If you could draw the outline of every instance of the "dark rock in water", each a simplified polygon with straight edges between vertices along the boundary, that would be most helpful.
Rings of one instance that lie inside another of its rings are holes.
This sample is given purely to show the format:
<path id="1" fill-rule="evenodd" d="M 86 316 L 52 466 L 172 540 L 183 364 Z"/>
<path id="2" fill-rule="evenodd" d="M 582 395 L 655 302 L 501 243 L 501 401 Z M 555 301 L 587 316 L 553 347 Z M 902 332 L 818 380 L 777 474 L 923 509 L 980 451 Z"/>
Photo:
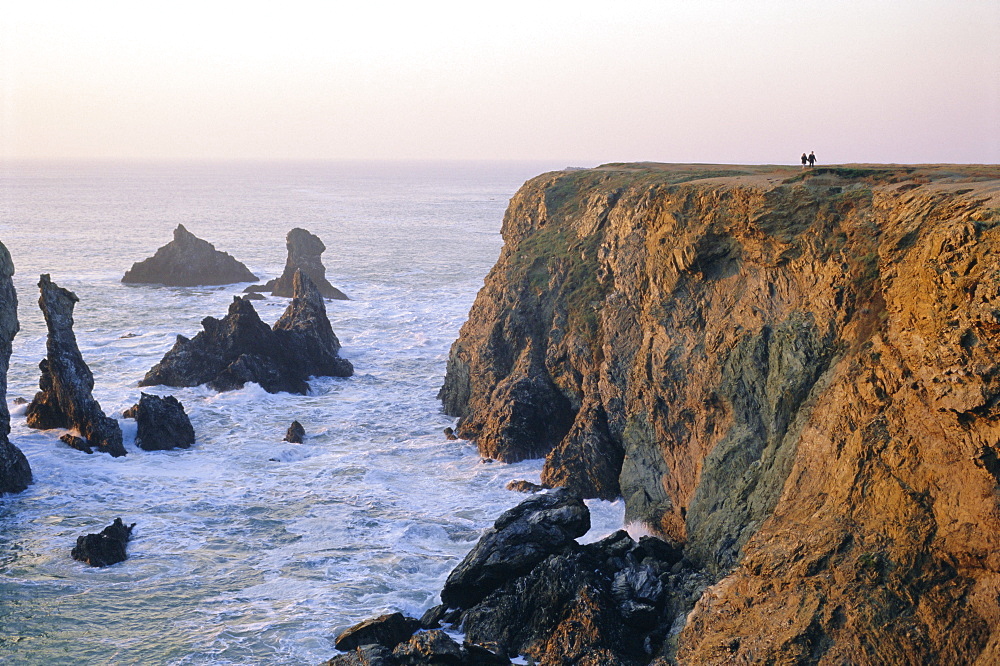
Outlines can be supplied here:
<path id="1" fill-rule="evenodd" d="M 41 376 L 39 382 L 40 389 L 27 410 L 27 426 L 40 429 L 61 428 L 76 429 L 87 441 L 88 445 L 116 457 L 127 455 L 122 440 L 122 433 L 117 421 L 106 416 L 92 394 L 94 379 L 79 350 L 73 330 L 73 310 L 78 298 L 75 294 L 53 283 L 48 274 L 42 274 L 39 284 L 41 295 L 39 301 L 48 328 L 47 357 L 40 362 Z"/>
<path id="2" fill-rule="evenodd" d="M 195 433 L 189 418 L 185 412 L 182 404 L 173 396 L 162 397 L 141 393 L 140 402 L 124 412 L 123 417 L 136 419 L 137 423 L 136 445 L 146 451 L 165 450 L 176 448 L 190 448 L 195 440 Z"/>
<path id="3" fill-rule="evenodd" d="M 84 562 L 95 567 L 105 567 L 123 561 L 127 559 L 126 546 L 135 524 L 127 526 L 122 522 L 121 518 L 116 518 L 113 524 L 105 528 L 98 534 L 90 534 L 78 537 L 76 545 L 71 552 L 73 559 Z"/>
<path id="4" fill-rule="evenodd" d="M 525 574 L 549 555 L 560 550 L 590 529 L 590 512 L 579 497 L 565 490 L 560 490 L 548 494 L 536 495 L 502 514 L 459 565 L 449 575 L 441 594 L 442 601 L 450 607 L 469 608 L 499 586 L 511 579 Z"/>
<path id="5" fill-rule="evenodd" d="M 393 656 L 401 666 L 432 664 L 463 666 L 468 663 L 461 646 L 443 631 L 439 630 L 431 630 L 414 635 L 409 641 L 398 646 L 393 652 Z"/>
<path id="6" fill-rule="evenodd" d="M 421 627 L 425 629 L 433 629 L 440 628 L 441 623 L 448 611 L 448 607 L 444 603 L 430 608 L 420 618 Z"/>
<path id="7" fill-rule="evenodd" d="M 340 655 L 324 662 L 323 666 L 398 666 L 398 661 L 393 657 L 390 648 L 375 644 L 361 646 L 346 654 Z"/>
<path id="8" fill-rule="evenodd" d="M 93 454 L 93 450 L 88 444 L 86 440 L 70 433 L 65 433 L 58 438 L 72 448 L 89 454 Z"/>
<path id="9" fill-rule="evenodd" d="M 506 489 L 517 492 L 532 493 L 536 493 L 545 489 L 545 487 L 525 480 L 512 480 L 506 485 Z"/>
<path id="10" fill-rule="evenodd" d="M 0 494 L 22 492 L 32 481 L 32 473 L 26 457 L 18 448 L 9 442 L 8 437 L 10 430 L 10 416 L 6 402 L 7 378 L 13 339 L 19 330 L 19 323 L 17 317 L 17 298 L 12 279 L 14 272 L 14 266 L 7 248 L 0 242 Z M 15 404 L 21 404 L 16 397 Z"/>
<path id="11" fill-rule="evenodd" d="M 445 435 L 447 440 L 452 441 L 459 439 L 455 434 L 454 429 L 450 427 L 446 427 L 443 431 Z"/>
<path id="12" fill-rule="evenodd" d="M 302 443 L 305 436 L 305 430 L 301 423 L 300 424 L 297 420 L 292 422 L 287 431 L 283 440 L 292 443 Z"/>
<path id="13" fill-rule="evenodd" d="M 261 293 L 255 292 L 248 292 L 244 298 L 248 300 L 255 300 L 259 301 L 262 300 L 266 300 L 266 296 L 262 295 Z"/>
<path id="14" fill-rule="evenodd" d="M 244 288 L 243 293 L 248 294 L 255 293 L 270 292 L 271 289 L 265 284 L 254 284 L 256 285 L 251 285 Z M 272 283 L 275 281 L 271 281 Z"/>
<path id="15" fill-rule="evenodd" d="M 301 270 L 310 278 L 324 298 L 349 300 L 345 294 L 326 280 L 326 270 L 321 260 L 321 255 L 327 249 L 319 237 L 301 228 L 294 228 L 285 236 L 288 253 L 284 270 L 281 276 L 266 285 L 274 296 L 294 296 L 294 275 L 297 270 Z"/>
<path id="16" fill-rule="evenodd" d="M 173 233 L 173 240 L 157 250 L 152 257 L 134 264 L 125 274 L 121 281 L 125 283 L 149 283 L 177 286 L 220 285 L 241 282 L 257 281 L 257 277 L 243 264 L 227 253 L 216 250 L 212 244 L 196 237 L 179 224 Z"/>
<path id="17" fill-rule="evenodd" d="M 256 382 L 269 393 L 286 392 L 304 394 L 308 392 L 307 378 L 311 376 L 349 377 L 354 373 L 350 362 L 339 357 L 340 344 L 327 318 L 323 299 L 309 279 L 299 272 L 295 281 L 295 295 L 285 312 L 274 325 L 273 330 L 263 323 L 250 302 L 244 298 L 235 297 L 227 315 L 221 321 L 207 316 L 202 322 L 204 330 L 191 340 L 179 335 L 175 345 L 144 377 L 139 385 L 193 386 L 205 384 L 218 391 L 241 389 L 247 382 Z"/>
<path id="18" fill-rule="evenodd" d="M 407 617 L 398 612 L 369 619 L 355 625 L 344 631 L 336 638 L 335 645 L 336 649 L 346 651 L 365 645 L 378 644 L 391 649 L 410 638 L 421 626 L 419 620 Z"/>
<path id="19" fill-rule="evenodd" d="M 28 404 L 28 400 L 22 397 L 19 396 L 12 399 L 13 404 L 14 404 L 19 406 Z"/>

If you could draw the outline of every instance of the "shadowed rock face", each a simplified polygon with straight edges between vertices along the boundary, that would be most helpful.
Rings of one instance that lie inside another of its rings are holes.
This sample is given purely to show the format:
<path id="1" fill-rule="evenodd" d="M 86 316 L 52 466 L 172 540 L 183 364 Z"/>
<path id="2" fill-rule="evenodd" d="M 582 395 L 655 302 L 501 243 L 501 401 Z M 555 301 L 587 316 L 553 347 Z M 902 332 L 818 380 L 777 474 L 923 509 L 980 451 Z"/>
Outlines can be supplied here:
<path id="1" fill-rule="evenodd" d="M 53 283 L 48 274 L 42 274 L 38 284 L 41 292 L 39 303 L 48 327 L 47 357 L 40 362 L 41 376 L 39 382 L 40 389 L 27 409 L 27 426 L 40 429 L 59 428 L 77 429 L 89 446 L 117 457 L 126 455 L 120 427 L 115 419 L 107 417 L 93 396 L 94 379 L 79 350 L 73 330 L 73 310 L 78 298 L 75 294 Z"/>
<path id="2" fill-rule="evenodd" d="M 349 377 L 354 373 L 349 361 L 338 356 L 340 345 L 327 317 L 322 296 L 307 277 L 297 271 L 294 283 L 296 295 L 272 329 L 262 322 L 249 300 L 237 296 L 222 321 L 208 316 L 202 322 L 204 330 L 191 339 L 179 336 L 173 348 L 145 376 L 139 385 L 193 386 L 205 384 L 218 391 L 237 390 L 249 382 L 255 382 L 270 393 L 285 392 L 304 394 L 308 392 L 307 378 L 311 376 Z"/>
<path id="3" fill-rule="evenodd" d="M 10 430 L 10 417 L 6 400 L 7 376 L 13 339 L 19 330 L 19 323 L 17 317 L 17 298 L 12 279 L 14 272 L 14 266 L 7 248 L 0 242 L 0 494 L 22 492 L 32 481 L 31 470 L 27 460 L 21 451 L 7 440 Z"/>
<path id="4" fill-rule="evenodd" d="M 105 567 L 127 560 L 126 545 L 136 524 L 125 525 L 120 518 L 116 518 L 112 525 L 107 526 L 99 533 L 86 535 L 78 537 L 76 546 L 72 549 L 71 556 L 76 560 L 84 562 L 95 567 Z"/>
<path id="5" fill-rule="evenodd" d="M 173 396 L 160 397 L 141 392 L 140 401 L 124 413 L 123 417 L 136 419 L 137 424 L 136 445 L 145 451 L 168 450 L 175 448 L 189 448 L 195 443 L 195 431 L 181 403 Z"/>
<path id="6" fill-rule="evenodd" d="M 246 266 L 227 253 L 215 249 L 214 245 L 193 235 L 181 224 L 174 230 L 173 241 L 157 250 L 153 257 L 136 263 L 127 271 L 122 279 L 122 283 L 150 283 L 174 286 L 223 285 L 233 283 L 254 281 L 258 279 Z"/>
<path id="7" fill-rule="evenodd" d="M 512 200 L 502 227 L 505 245 L 452 349 L 441 397 L 447 413 L 461 418 L 456 433 L 503 459 L 547 455 L 542 481 L 599 497 L 622 493 L 628 517 L 685 547 L 685 558 L 714 582 L 687 618 L 688 623 L 657 663 L 966 663 L 1000 663 L 1000 621 L 994 592 L 1000 584 L 1000 444 L 1000 270 L 1000 169 L 994 166 L 832 167 L 803 172 L 777 167 L 719 167 L 642 164 L 546 174 L 528 182 Z"/>
<path id="8" fill-rule="evenodd" d="M 294 296 L 294 277 L 297 270 L 302 270 L 316 286 L 322 296 L 330 299 L 348 300 L 347 296 L 328 281 L 326 277 L 326 270 L 321 260 L 321 255 L 327 249 L 319 237 L 301 228 L 294 228 L 287 234 L 286 243 L 288 253 L 284 270 L 281 276 L 267 284 L 274 296 Z"/>

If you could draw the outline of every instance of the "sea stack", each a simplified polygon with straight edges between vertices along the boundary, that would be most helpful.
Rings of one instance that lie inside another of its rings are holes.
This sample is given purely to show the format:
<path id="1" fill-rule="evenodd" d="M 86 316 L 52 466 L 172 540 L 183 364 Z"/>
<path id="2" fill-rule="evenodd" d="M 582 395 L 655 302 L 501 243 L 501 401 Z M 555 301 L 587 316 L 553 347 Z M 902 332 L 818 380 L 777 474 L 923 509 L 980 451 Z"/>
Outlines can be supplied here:
<path id="1" fill-rule="evenodd" d="M 243 282 L 252 282 L 258 279 L 246 266 L 227 253 L 215 249 L 214 245 L 197 237 L 179 223 L 173 234 L 173 240 L 165 246 L 160 247 L 152 257 L 134 264 L 125 274 L 121 281 L 127 283 L 161 284 L 171 286 L 189 286 L 222 285 Z"/>
<path id="2" fill-rule="evenodd" d="M 32 475 L 29 463 L 23 453 L 15 446 L 9 442 L 8 436 L 10 432 L 10 416 L 6 401 L 7 375 L 13 340 L 19 329 L 19 323 L 17 317 L 17 298 L 12 278 L 14 274 L 14 265 L 7 248 L 0 242 L 0 494 L 22 492 L 32 481 Z"/>
<path id="3" fill-rule="evenodd" d="M 78 298 L 75 294 L 55 284 L 48 274 L 42 274 L 38 284 L 41 292 L 39 303 L 48 328 L 47 357 L 40 362 L 41 377 L 39 383 L 40 389 L 27 409 L 27 426 L 38 429 L 65 428 L 77 430 L 90 446 L 117 457 L 126 455 L 122 440 L 122 433 L 117 421 L 106 416 L 92 394 L 94 379 L 79 350 L 73 330 L 73 310 Z"/>
<path id="4" fill-rule="evenodd" d="M 281 276 L 267 284 L 274 296 L 293 296 L 295 271 L 300 270 L 310 278 L 324 298 L 343 300 L 349 300 L 345 294 L 330 283 L 326 277 L 326 270 L 321 260 L 321 256 L 326 247 L 319 237 L 302 228 L 293 228 L 286 236 L 287 257 L 285 267 Z"/>
<path id="5" fill-rule="evenodd" d="M 145 451 L 166 450 L 177 448 L 188 449 L 195 443 L 195 431 L 181 403 L 173 396 L 162 397 L 141 392 L 140 401 L 124 412 L 123 417 L 135 419 L 137 423 L 136 445 Z"/>
<path id="6" fill-rule="evenodd" d="M 179 335 L 173 348 L 142 379 L 139 386 L 193 386 L 205 384 L 218 391 L 237 390 L 249 382 L 257 383 L 268 392 L 308 393 L 307 379 L 311 376 L 350 377 L 353 373 L 351 362 L 338 356 L 340 345 L 327 317 L 323 298 L 307 276 L 297 270 L 294 282 L 294 295 L 285 312 L 271 329 L 261 321 L 251 302 L 236 296 L 223 320 L 207 317 L 201 322 L 204 330 L 191 339 Z"/>

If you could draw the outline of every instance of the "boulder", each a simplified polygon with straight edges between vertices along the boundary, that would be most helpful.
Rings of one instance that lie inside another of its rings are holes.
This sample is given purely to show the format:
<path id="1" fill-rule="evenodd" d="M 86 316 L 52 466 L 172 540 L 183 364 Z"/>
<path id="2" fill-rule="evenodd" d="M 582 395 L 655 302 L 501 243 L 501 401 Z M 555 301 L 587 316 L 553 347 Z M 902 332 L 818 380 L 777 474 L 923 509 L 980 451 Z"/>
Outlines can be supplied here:
<path id="1" fill-rule="evenodd" d="M 325 662 L 321 666 L 398 666 L 397 660 L 393 657 L 391 649 L 375 644 L 371 644 L 359 647 L 345 654 L 339 655 Z"/>
<path id="2" fill-rule="evenodd" d="M 321 260 L 321 255 L 327 249 L 319 237 L 301 228 L 293 228 L 286 236 L 287 257 L 284 271 L 280 277 L 267 283 L 266 287 L 276 296 L 294 296 L 294 276 L 297 270 L 301 270 L 312 280 L 324 298 L 343 300 L 349 300 L 345 294 L 331 284 L 326 278 L 326 270 Z"/>
<path id="3" fill-rule="evenodd" d="M 305 435 L 305 430 L 301 423 L 296 420 L 295 419 L 289 427 L 283 440 L 292 443 L 302 443 Z"/>
<path id="4" fill-rule="evenodd" d="M 182 404 L 173 396 L 162 397 L 141 393 L 140 401 L 123 414 L 126 418 L 134 418 L 137 423 L 136 445 L 145 451 L 166 450 L 177 448 L 190 448 L 195 440 L 195 433 L 189 418 L 185 412 Z"/>
<path id="5" fill-rule="evenodd" d="M 246 266 L 227 253 L 215 249 L 214 245 L 195 236 L 179 224 L 173 233 L 173 240 L 157 250 L 152 257 L 136 263 L 126 272 L 121 281 L 125 283 L 149 283 L 176 286 L 221 285 L 241 282 L 250 282 L 258 279 Z"/>
<path id="6" fill-rule="evenodd" d="M 93 454 L 93 449 L 88 444 L 86 440 L 80 437 L 67 432 L 59 437 L 60 441 L 66 443 L 69 447 L 83 452 L 89 454 Z"/>
<path id="7" fill-rule="evenodd" d="M 465 666 L 468 662 L 461 645 L 441 630 L 432 630 L 416 634 L 409 641 L 398 646 L 392 653 L 400 666 L 419 666 L 430 664 Z"/>
<path id="8" fill-rule="evenodd" d="M 108 526 L 98 534 L 89 534 L 78 537 L 77 543 L 71 552 L 73 559 L 84 562 L 95 567 L 105 567 L 123 561 L 127 559 L 126 546 L 135 524 L 125 526 L 120 517 L 115 519 L 114 523 Z"/>
<path id="9" fill-rule="evenodd" d="M 384 646 L 391 649 L 410 638 L 421 626 L 420 621 L 397 612 L 369 619 L 355 625 L 342 632 L 336 639 L 335 644 L 336 649 L 346 651 L 365 645 L 376 644 Z"/>
<path id="10" fill-rule="evenodd" d="M 106 416 L 92 394 L 94 379 L 79 350 L 73 330 L 73 310 L 78 298 L 75 294 L 53 283 L 48 274 L 42 274 L 39 283 L 41 294 L 39 303 L 48 327 L 47 356 L 39 365 L 41 372 L 39 383 L 40 389 L 27 409 L 27 426 L 40 429 L 60 428 L 75 429 L 86 441 L 89 446 L 117 457 L 126 455 L 122 440 L 122 433 L 117 421 Z"/>
<path id="11" fill-rule="evenodd" d="M 191 339 L 181 336 L 160 362 L 147 372 L 138 385 L 194 386 L 204 384 L 219 391 L 240 389 L 248 382 L 255 382 L 270 393 L 285 392 L 306 394 L 308 390 L 307 378 L 311 376 L 349 377 L 354 373 L 351 363 L 339 357 L 340 343 L 331 327 L 322 297 L 307 276 L 300 272 L 296 273 L 294 298 L 272 329 L 262 322 L 250 301 L 236 296 L 223 320 L 207 317 L 201 322 L 204 330 Z"/>
<path id="12" fill-rule="evenodd" d="M 32 481 L 32 473 L 26 457 L 18 448 L 9 442 L 8 437 L 10 430 L 10 416 L 6 401 L 7 375 L 13 339 L 19 330 L 19 323 L 17 317 L 17 298 L 12 279 L 14 267 L 10 254 L 4 245 L 0 242 L 0 494 L 22 492 Z"/>
<path id="13" fill-rule="evenodd" d="M 590 529 L 590 512 L 579 497 L 565 490 L 558 490 L 550 493 L 535 495 L 502 514 L 457 567 L 450 574 L 441 593 L 442 602 L 453 608 L 469 608 L 491 592 L 509 580 L 525 574 L 549 555 L 560 550 Z"/>
<path id="14" fill-rule="evenodd" d="M 544 486 L 525 480 L 512 480 L 506 484 L 506 489 L 517 492 L 530 493 L 536 493 L 545 489 Z"/>

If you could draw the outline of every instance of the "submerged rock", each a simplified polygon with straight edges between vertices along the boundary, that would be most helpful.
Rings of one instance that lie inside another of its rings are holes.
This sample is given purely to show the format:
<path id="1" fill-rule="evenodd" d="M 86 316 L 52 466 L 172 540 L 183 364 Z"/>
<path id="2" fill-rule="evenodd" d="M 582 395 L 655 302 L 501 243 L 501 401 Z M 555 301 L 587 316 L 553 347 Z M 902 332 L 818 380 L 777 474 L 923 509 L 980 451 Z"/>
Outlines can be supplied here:
<path id="1" fill-rule="evenodd" d="M 347 377 L 353 375 L 353 365 L 339 356 L 340 343 L 331 327 L 322 297 L 309 278 L 298 271 L 294 282 L 295 295 L 285 312 L 271 329 L 261 321 L 252 304 L 244 298 L 236 297 L 222 321 L 208 316 L 202 322 L 204 330 L 191 339 L 179 335 L 173 348 L 145 376 L 138 385 L 194 386 L 204 384 L 218 391 L 236 390 L 251 382 L 256 382 L 267 391 L 306 394 L 308 390 L 307 378 L 311 376 Z"/>
<path id="2" fill-rule="evenodd" d="M 88 454 L 93 454 L 93 449 L 88 444 L 86 440 L 80 437 L 67 432 L 60 436 L 59 440 L 65 443 L 71 448 L 75 449 Z"/>
<path id="3" fill-rule="evenodd" d="M 22 492 L 32 481 L 32 475 L 29 463 L 23 453 L 8 440 L 10 429 L 10 416 L 6 401 L 7 375 L 13 339 L 19 330 L 19 323 L 17 317 L 17 298 L 12 278 L 14 274 L 14 266 L 7 248 L 0 242 L 0 494 Z"/>
<path id="4" fill-rule="evenodd" d="M 78 537 L 76 546 L 72 550 L 71 554 L 73 559 L 84 562 L 95 567 L 103 567 L 112 565 L 127 559 L 126 545 L 136 524 L 126 526 L 120 517 L 114 520 L 113 524 L 108 526 L 98 534 L 89 534 Z"/>
<path id="5" fill-rule="evenodd" d="M 162 397 L 141 393 L 140 401 L 123 414 L 126 418 L 134 418 L 137 423 L 136 445 L 145 451 L 166 450 L 177 448 L 190 448 L 195 442 L 195 431 L 181 403 L 173 396 Z"/>
<path id="6" fill-rule="evenodd" d="M 106 416 L 92 394 L 94 379 L 79 350 L 73 330 L 73 310 L 78 298 L 75 294 L 53 283 L 48 274 L 42 274 L 39 283 L 41 293 L 39 304 L 48 326 L 47 357 L 40 362 L 41 376 L 39 382 L 40 389 L 27 409 L 27 426 L 39 429 L 64 428 L 77 430 L 90 446 L 117 457 L 126 455 L 122 440 L 122 433 L 117 421 Z"/>
<path id="7" fill-rule="evenodd" d="M 295 419 L 289 427 L 283 440 L 292 443 L 302 443 L 305 436 L 305 430 L 301 423 L 296 420 Z"/>
<path id="8" fill-rule="evenodd" d="M 294 228 L 286 235 L 286 245 L 288 253 L 284 270 L 281 276 L 265 285 L 274 296 L 294 296 L 294 277 L 297 270 L 301 270 L 312 280 L 323 297 L 341 300 L 349 300 L 346 295 L 327 280 L 325 267 L 322 263 L 321 256 L 326 247 L 319 237 L 301 228 Z"/>
<path id="9" fill-rule="evenodd" d="M 136 263 L 126 272 L 121 281 L 125 283 L 149 283 L 177 286 L 220 285 L 241 282 L 250 282 L 258 279 L 246 266 L 227 253 L 215 249 L 214 245 L 193 235 L 180 223 L 173 233 L 173 240 L 157 250 L 152 257 Z"/>

